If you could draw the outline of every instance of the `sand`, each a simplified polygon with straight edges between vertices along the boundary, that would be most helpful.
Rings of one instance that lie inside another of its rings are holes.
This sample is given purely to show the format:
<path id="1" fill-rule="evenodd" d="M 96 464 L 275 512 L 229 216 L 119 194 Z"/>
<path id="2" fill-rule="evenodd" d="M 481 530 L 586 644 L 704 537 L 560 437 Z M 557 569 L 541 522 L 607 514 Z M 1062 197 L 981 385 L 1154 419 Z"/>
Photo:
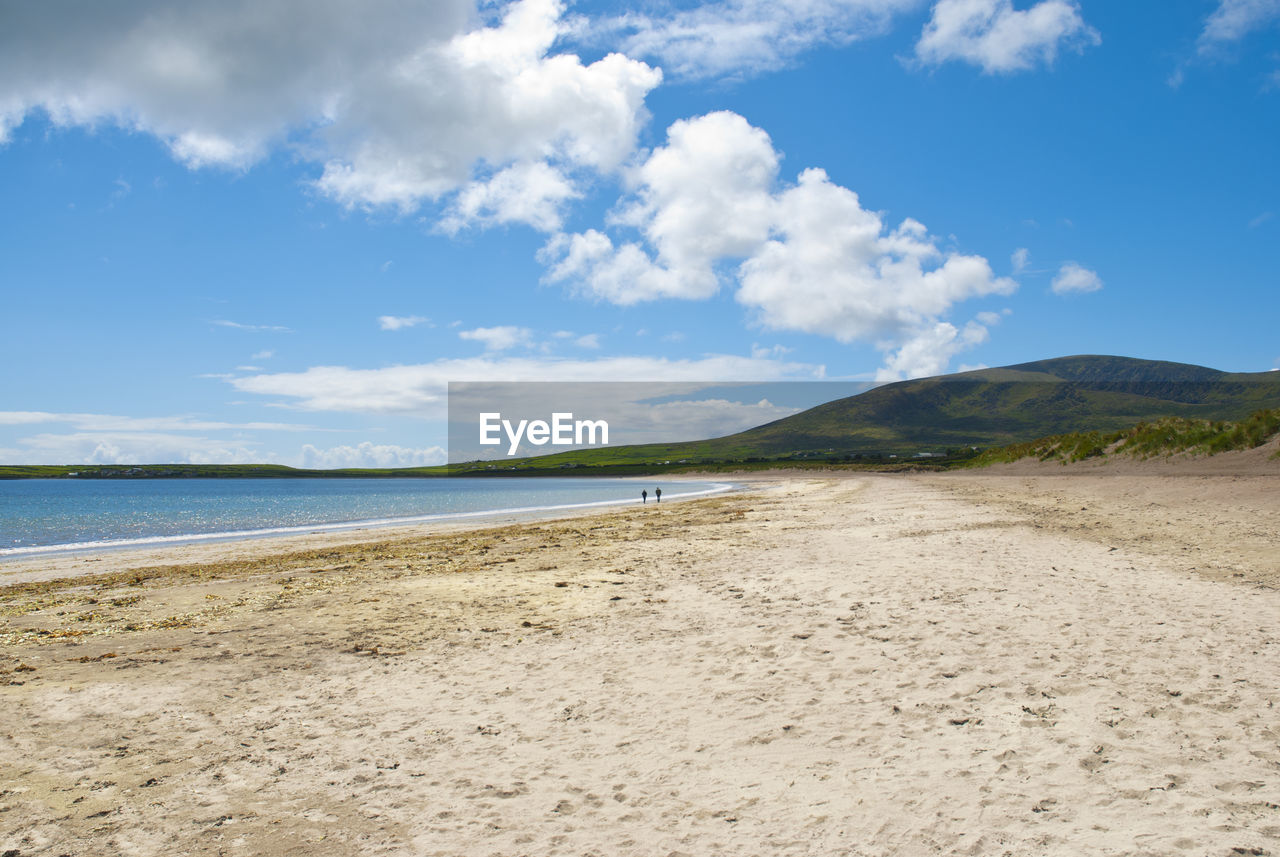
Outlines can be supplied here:
<path id="1" fill-rule="evenodd" d="M 362 534 L 357 545 L 332 541 L 172 549 L 156 560 L 104 555 L 87 577 L 10 583 L 0 594 L 0 854 L 646 855 L 1201 855 L 1280 854 L 1280 500 L 1275 477 L 1016 474 L 775 478 L 731 496 L 468 532 Z"/>

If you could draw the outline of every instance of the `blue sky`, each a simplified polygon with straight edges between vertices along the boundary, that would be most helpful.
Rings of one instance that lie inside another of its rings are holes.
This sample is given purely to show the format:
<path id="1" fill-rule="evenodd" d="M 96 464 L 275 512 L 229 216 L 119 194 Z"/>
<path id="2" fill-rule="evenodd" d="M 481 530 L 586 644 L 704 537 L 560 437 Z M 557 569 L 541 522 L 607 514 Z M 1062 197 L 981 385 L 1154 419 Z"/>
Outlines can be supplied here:
<path id="1" fill-rule="evenodd" d="M 0 38 L 0 275 L 5 321 L 0 382 L 0 463 L 268 461 L 313 466 L 426 464 L 443 460 L 447 381 L 663 381 L 890 380 L 1081 353 L 1118 354 L 1256 372 L 1280 367 L 1280 302 L 1280 0 L 1183 0 L 1129 3 L 1052 0 L 739 0 L 731 3 L 381 2 L 232 2 L 175 4 L 136 0 L 109 4 L 4 2 Z"/>

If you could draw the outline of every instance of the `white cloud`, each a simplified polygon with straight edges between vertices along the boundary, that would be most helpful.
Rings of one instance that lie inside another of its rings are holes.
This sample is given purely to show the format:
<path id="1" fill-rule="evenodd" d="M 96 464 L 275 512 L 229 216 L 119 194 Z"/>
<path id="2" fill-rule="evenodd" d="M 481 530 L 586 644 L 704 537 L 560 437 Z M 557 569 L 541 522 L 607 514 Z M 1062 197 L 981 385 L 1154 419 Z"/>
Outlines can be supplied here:
<path id="1" fill-rule="evenodd" d="M 79 8 L 71 16 L 58 4 L 26 4 L 9 10 L 0 33 L 0 141 L 32 111 L 44 110 L 56 125 L 91 127 L 105 122 L 156 136 L 186 165 L 245 169 L 280 147 L 324 168 L 316 186 L 348 206 L 394 206 L 406 211 L 466 188 L 453 210 L 451 223 L 527 222 L 544 229 L 556 222 L 556 205 L 572 196 L 568 177 L 575 171 L 611 171 L 629 156 L 646 115 L 643 100 L 662 75 L 643 63 L 612 53 L 587 66 L 574 54 L 551 52 L 565 28 L 560 0 L 516 0 L 504 6 L 498 23 L 483 25 L 475 0 L 439 0 L 429 3 L 371 0 L 356 7 L 343 0 L 210 0 L 175 4 L 151 0 L 122 0 Z"/>
<path id="2" fill-rule="evenodd" d="M 822 170 L 805 170 L 796 185 L 776 191 L 778 155 L 766 135 L 734 113 L 718 113 L 673 124 L 666 145 L 632 173 L 633 195 L 611 218 L 616 228 L 636 228 L 643 240 L 618 244 L 599 230 L 553 237 L 541 253 L 551 281 L 565 281 L 587 293 L 623 305 L 662 298 L 705 299 L 717 293 L 723 280 L 737 281 L 737 301 L 750 309 L 761 327 L 831 336 L 841 342 L 865 341 L 888 353 L 913 343 L 942 342 L 936 328 L 956 303 L 986 295 L 1011 293 L 1018 285 L 1010 279 L 995 276 L 986 258 L 942 250 L 923 225 L 909 218 L 890 230 L 880 214 L 864 209 L 855 193 L 832 182 Z M 976 343 L 975 338 L 956 335 L 947 340 L 947 349 Z"/>
<path id="3" fill-rule="evenodd" d="M 778 344 L 771 346 L 762 346 L 757 343 L 753 343 L 751 347 L 751 354 L 753 358 L 761 359 L 781 357 L 794 351 L 794 349 Z"/>
<path id="4" fill-rule="evenodd" d="M 254 360 L 263 360 L 270 359 L 275 356 L 275 352 L 271 350 L 264 350 L 253 353 L 250 358 Z"/>
<path id="5" fill-rule="evenodd" d="M 1265 27 L 1272 23 L 1280 20 L 1280 0 L 1220 0 L 1219 6 L 1208 18 L 1197 43 L 1198 52 L 1202 55 L 1213 54 L 1226 43 L 1239 41 L 1251 32 Z"/>
<path id="6" fill-rule="evenodd" d="M 1011 0 L 938 0 L 915 48 L 917 59 L 926 64 L 938 65 L 951 60 L 960 60 L 979 66 L 987 73 L 1006 73 L 1031 69 L 1038 64 L 1052 65 L 1060 48 L 1082 52 L 1085 47 L 1100 44 L 1101 38 L 1097 31 L 1085 23 L 1075 0 L 1043 0 L 1024 10 L 1015 10 Z"/>
<path id="7" fill-rule="evenodd" d="M 676 10 L 664 15 L 632 12 L 594 24 L 593 29 L 612 38 L 623 33 L 623 49 L 630 55 L 658 59 L 664 68 L 679 76 L 695 78 L 754 73 L 781 67 L 801 52 L 820 45 L 840 45 L 884 34 L 895 15 L 916 8 L 921 0 L 732 0 Z"/>
<path id="8" fill-rule="evenodd" d="M 561 227 L 561 208 L 567 201 L 581 196 L 572 183 L 560 170 L 544 162 L 514 164 L 483 181 L 473 181 L 458 193 L 450 209 L 440 223 L 440 228 L 447 233 L 455 233 L 469 226 L 485 226 L 521 223 L 545 232 L 553 232 Z"/>
<path id="9" fill-rule="evenodd" d="M 1017 248 L 1011 256 L 1011 262 L 1014 275 L 1024 272 L 1027 268 L 1030 260 L 1030 253 L 1028 249 L 1024 248 Z"/>
<path id="10" fill-rule="evenodd" d="M 504 351 L 519 346 L 526 346 L 532 343 L 532 331 L 527 328 L 512 326 L 496 326 L 487 328 L 482 327 L 471 330 L 460 331 L 458 335 L 461 339 L 475 341 L 482 343 L 487 351 Z"/>
<path id="11" fill-rule="evenodd" d="M 418 449 L 402 447 L 397 445 L 377 445 L 370 442 L 362 442 L 354 446 L 345 445 L 322 449 L 308 443 L 302 447 L 299 466 L 310 469 L 371 468 L 392 468 L 434 466 L 446 463 L 447 457 L 445 450 L 438 446 Z"/>
<path id="12" fill-rule="evenodd" d="M 297 457 L 289 461 L 263 449 L 264 445 L 246 434 L 252 432 L 324 433 L 332 430 L 299 424 L 259 422 L 235 423 L 200 419 L 187 416 L 133 417 L 100 414 L 0 411 L 0 427 L 43 424 L 71 426 L 71 432 L 51 430 L 17 439 L 11 447 L 0 448 L 0 463 L 27 464 L 185 464 L 286 463 L 309 468 L 422 466 L 443 463 L 446 455 L 439 447 L 420 449 L 364 443 L 322 449 L 310 444 L 304 445 Z M 229 437 L 208 436 L 203 432 L 227 432 Z"/>
<path id="13" fill-rule="evenodd" d="M 693 119 L 676 121 L 668 130 L 668 146 L 658 149 L 628 177 L 635 196 L 612 217 L 617 223 L 638 228 L 656 252 L 655 260 L 636 242 L 616 247 L 608 236 L 596 230 L 570 236 L 556 236 L 541 254 L 551 265 L 549 279 L 578 281 L 591 293 L 623 306 L 662 297 L 705 298 L 717 293 L 720 283 L 714 267 L 721 258 L 746 256 L 768 236 L 774 203 L 769 191 L 776 179 L 779 158 L 767 134 L 733 112 L 717 112 Z"/>
<path id="14" fill-rule="evenodd" d="M 802 380 L 820 380 L 826 374 L 822 366 L 764 358 L 727 355 L 710 355 L 696 359 L 673 360 L 651 357 L 613 357 L 585 360 L 533 357 L 483 357 L 441 360 L 426 364 L 360 369 L 337 366 L 313 367 L 302 372 L 267 374 L 230 379 L 229 383 L 238 391 L 276 398 L 276 404 L 304 410 L 356 413 L 408 413 L 439 418 L 445 414 L 447 386 L 449 382 L 490 381 L 653 381 L 676 382 Z"/>
<path id="15" fill-rule="evenodd" d="M 405 316 L 401 317 L 385 315 L 378 318 L 379 325 L 381 330 L 393 331 L 430 323 L 428 318 L 420 316 Z"/>
<path id="16" fill-rule="evenodd" d="M 18 439 L 20 448 L 4 450 L 2 462 L 17 464 L 156 464 L 175 463 L 212 464 L 249 463 L 270 461 L 272 457 L 255 450 L 256 444 L 238 440 L 230 441 L 200 436 L 182 435 L 159 432 L 96 432 L 46 433 Z"/>
<path id="17" fill-rule="evenodd" d="M 67 413 L 12 411 L 0 411 L 0 425 L 28 425 L 50 423 L 65 423 L 87 431 L 110 432 L 135 432 L 214 431 L 281 431 L 286 432 L 319 431 L 316 427 L 304 424 L 260 422 L 229 422 L 199 419 L 189 416 L 132 417 L 115 415 L 87 413 Z M 220 375 L 220 379 L 228 379 L 234 376 Z"/>
<path id="18" fill-rule="evenodd" d="M 590 349 L 596 349 L 600 348 L 600 339 L 599 334 L 591 333 L 593 334 L 586 334 L 575 339 L 575 344 L 580 347 Z"/>
<path id="19" fill-rule="evenodd" d="M 471 184 L 477 171 L 485 188 L 474 201 L 464 193 L 462 208 L 455 208 L 450 224 L 454 228 L 471 213 L 480 218 L 542 221 L 556 201 L 567 197 L 562 176 L 570 169 L 612 170 L 630 154 L 644 117 L 643 98 L 661 79 L 660 73 L 644 64 L 613 53 L 586 67 L 571 54 L 548 55 L 561 30 L 561 4 L 555 0 L 521 0 L 508 6 L 501 26 L 473 30 L 386 63 L 387 73 L 369 92 L 354 93 L 334 129 L 325 129 L 325 139 L 334 150 L 318 185 L 333 197 L 352 205 L 396 205 L 406 210 Z M 532 190 L 533 199 L 517 203 L 512 194 Z M 542 160 L 556 169 L 533 170 L 527 165 Z M 355 131 L 355 141 L 345 142 L 342 131 Z"/>
<path id="20" fill-rule="evenodd" d="M 1096 272 L 1085 268 L 1073 262 L 1069 262 L 1062 265 L 1058 273 L 1054 278 L 1051 285 L 1052 290 L 1055 294 L 1062 295 L 1074 293 L 1087 293 L 1099 290 L 1104 286 L 1103 281 Z"/>
<path id="21" fill-rule="evenodd" d="M 822 170 L 806 170 L 796 186 L 783 192 L 779 199 L 779 237 L 770 240 L 740 266 L 739 302 L 756 309 L 764 327 L 823 334 L 842 342 L 876 341 L 885 351 L 932 329 L 956 302 L 992 294 L 1009 294 L 1017 288 L 1013 280 L 995 277 L 986 258 L 941 251 L 923 224 L 909 218 L 888 233 L 880 215 L 862 208 L 856 193 L 830 182 Z"/>
<path id="22" fill-rule="evenodd" d="M 962 330 L 947 322 L 938 322 L 929 328 L 920 330 L 886 359 L 885 365 L 876 373 L 876 380 L 884 382 L 939 375 L 944 373 L 951 358 L 959 352 L 987 341 L 989 337 L 987 327 L 976 321 L 970 321 Z"/>
<path id="23" fill-rule="evenodd" d="M 1280 23 L 1280 0 L 1219 0 L 1217 7 L 1207 18 L 1196 43 L 1196 55 L 1183 60 L 1170 75 L 1167 82 L 1174 89 L 1179 88 L 1184 81 L 1188 69 L 1199 61 L 1208 63 L 1229 58 L 1248 35 Z M 1280 68 L 1264 76 L 1262 86 L 1264 92 L 1280 86 Z"/>
<path id="24" fill-rule="evenodd" d="M 0 425 L 27 425 L 44 423 L 59 420 L 59 415 L 45 412 L 13 411 L 0 412 Z"/>
<path id="25" fill-rule="evenodd" d="M 274 325 L 261 325 L 245 324 L 227 320 L 215 320 L 210 323 L 218 326 L 251 332 L 293 332 L 290 328 L 284 326 Z"/>

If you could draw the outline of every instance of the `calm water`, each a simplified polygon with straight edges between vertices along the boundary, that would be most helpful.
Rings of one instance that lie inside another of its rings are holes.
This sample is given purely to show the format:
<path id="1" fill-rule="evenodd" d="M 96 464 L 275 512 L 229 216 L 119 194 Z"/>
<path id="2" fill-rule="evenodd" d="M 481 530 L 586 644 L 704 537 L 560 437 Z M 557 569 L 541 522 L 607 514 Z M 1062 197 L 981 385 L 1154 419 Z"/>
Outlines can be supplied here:
<path id="1" fill-rule="evenodd" d="M 406 523 L 470 517 L 499 512 L 527 512 L 597 505 L 638 503 L 641 489 L 663 484 L 614 479 L 557 478 L 333 479 L 0 480 L 0 557 L 64 550 L 310 531 L 357 525 Z M 663 495 L 671 499 L 729 489 L 724 483 L 678 482 L 665 486 Z"/>

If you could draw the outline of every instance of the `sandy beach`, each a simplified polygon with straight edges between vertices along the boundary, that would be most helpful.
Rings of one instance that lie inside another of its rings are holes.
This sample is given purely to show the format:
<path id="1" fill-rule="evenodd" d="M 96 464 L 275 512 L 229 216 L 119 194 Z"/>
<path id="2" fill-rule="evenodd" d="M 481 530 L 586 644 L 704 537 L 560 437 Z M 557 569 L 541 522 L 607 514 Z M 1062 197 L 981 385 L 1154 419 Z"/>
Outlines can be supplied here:
<path id="1" fill-rule="evenodd" d="M 1271 467 L 1217 472 L 1008 469 L 987 474 L 770 476 L 733 495 L 475 530 L 368 532 L 32 562 L 0 568 L 0 853 L 7 855 L 911 855 L 1280 855 L 1280 481 Z"/>

